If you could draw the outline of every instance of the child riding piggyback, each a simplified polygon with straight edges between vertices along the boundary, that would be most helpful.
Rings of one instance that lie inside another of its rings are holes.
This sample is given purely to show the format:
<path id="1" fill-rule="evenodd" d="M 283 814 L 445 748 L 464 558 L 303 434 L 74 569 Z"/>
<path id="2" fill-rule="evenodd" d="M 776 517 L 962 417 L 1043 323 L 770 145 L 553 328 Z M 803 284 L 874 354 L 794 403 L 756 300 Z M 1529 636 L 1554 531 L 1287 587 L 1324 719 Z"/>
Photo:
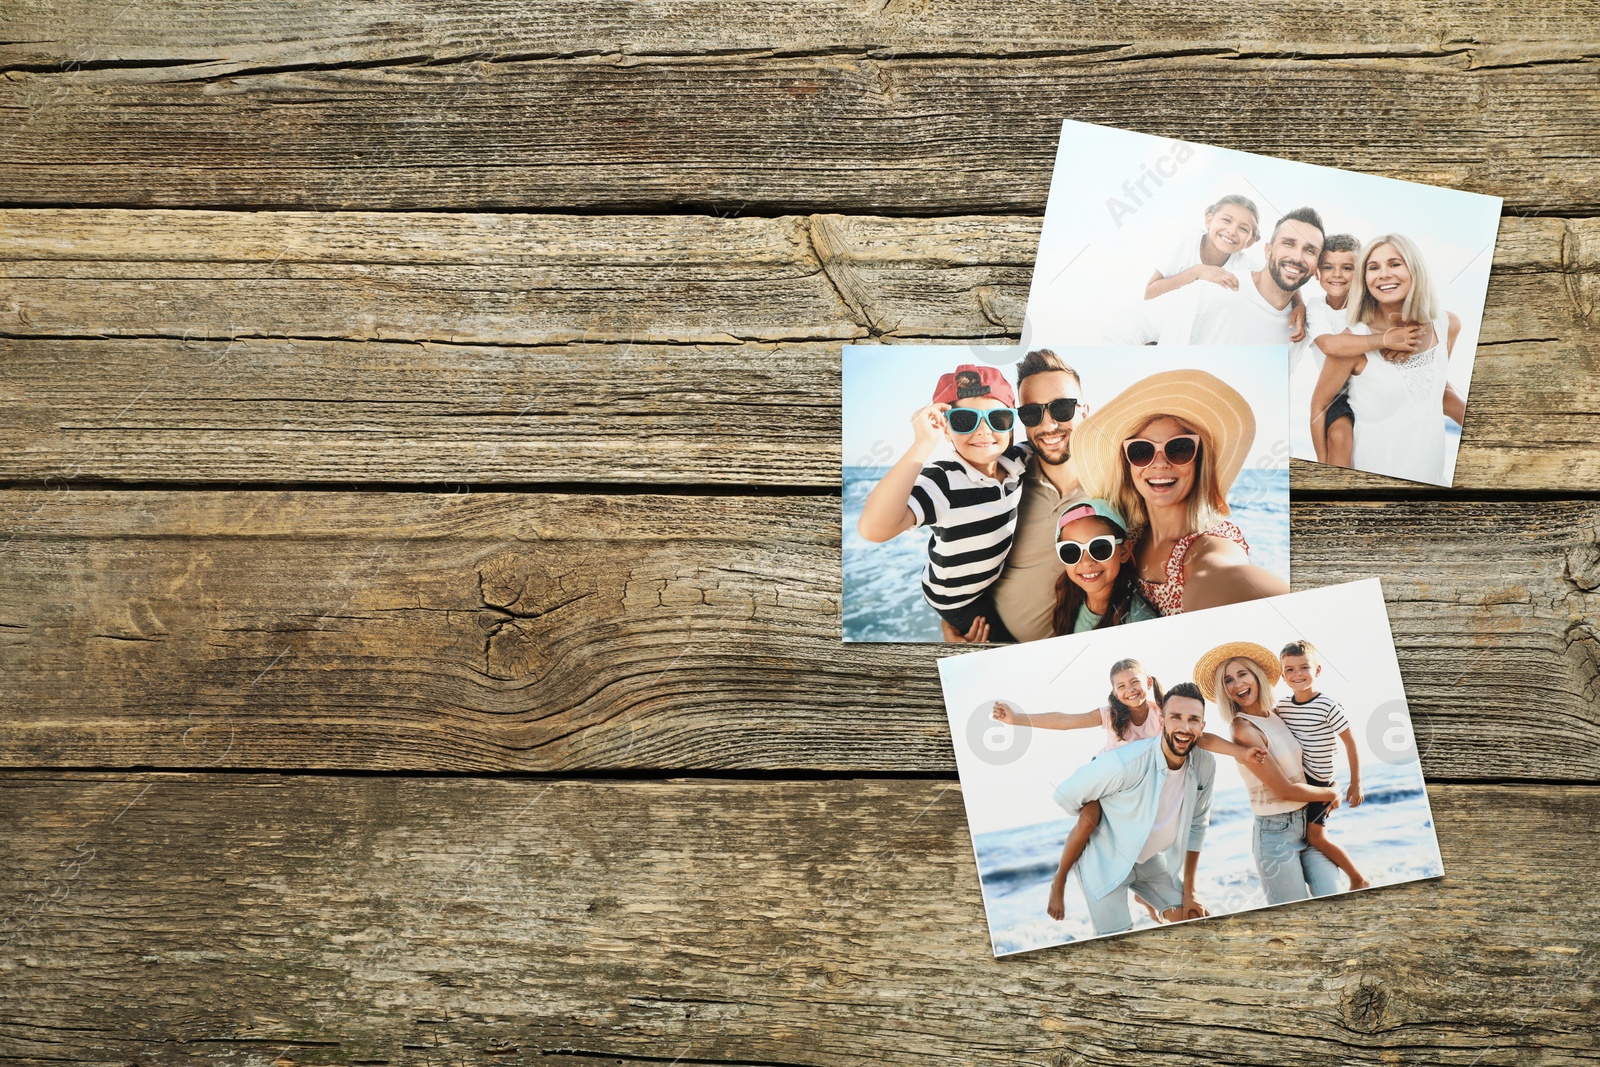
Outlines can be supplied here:
<path id="1" fill-rule="evenodd" d="M 1257 207 L 1248 197 L 1230 193 L 1207 207 L 1204 216 L 1204 229 L 1197 239 L 1191 231 L 1158 262 L 1146 286 L 1145 299 L 1151 299 L 1197 281 L 1208 281 L 1234 290 L 1238 287 L 1238 273 L 1250 269 L 1244 252 L 1259 241 L 1261 235 Z"/>
<path id="2" fill-rule="evenodd" d="M 964 634 L 980 614 L 989 621 L 990 641 L 1013 642 L 993 605 L 992 587 L 1003 567 L 1013 539 L 1029 447 L 1012 441 L 1017 416 L 1014 389 L 995 366 L 964 364 L 940 377 L 930 403 L 912 415 L 914 443 L 867 496 L 857 530 L 868 541 L 884 542 L 916 526 L 932 527 L 922 582 L 924 599 L 950 624 Z M 931 460 L 942 440 L 952 445 L 956 459 Z"/>

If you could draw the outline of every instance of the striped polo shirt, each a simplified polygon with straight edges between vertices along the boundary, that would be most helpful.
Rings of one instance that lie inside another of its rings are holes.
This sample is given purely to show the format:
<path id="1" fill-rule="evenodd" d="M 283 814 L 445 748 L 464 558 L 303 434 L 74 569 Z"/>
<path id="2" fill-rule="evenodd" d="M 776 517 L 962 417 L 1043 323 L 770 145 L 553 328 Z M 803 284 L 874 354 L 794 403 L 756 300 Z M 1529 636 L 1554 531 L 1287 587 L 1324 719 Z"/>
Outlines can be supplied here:
<path id="1" fill-rule="evenodd" d="M 999 576 L 1012 542 L 1029 448 L 1013 444 L 998 459 L 1000 479 L 989 478 L 959 457 L 933 462 L 921 470 L 907 502 L 919 525 L 933 527 L 921 584 L 926 601 L 937 609 L 955 609 L 975 601 Z"/>
<path id="2" fill-rule="evenodd" d="M 1301 746 L 1303 763 L 1307 774 L 1325 783 L 1334 781 L 1334 759 L 1338 735 L 1350 727 L 1341 705 L 1322 692 L 1304 704 L 1296 703 L 1292 696 L 1281 699 L 1273 710 L 1282 719 Z"/>

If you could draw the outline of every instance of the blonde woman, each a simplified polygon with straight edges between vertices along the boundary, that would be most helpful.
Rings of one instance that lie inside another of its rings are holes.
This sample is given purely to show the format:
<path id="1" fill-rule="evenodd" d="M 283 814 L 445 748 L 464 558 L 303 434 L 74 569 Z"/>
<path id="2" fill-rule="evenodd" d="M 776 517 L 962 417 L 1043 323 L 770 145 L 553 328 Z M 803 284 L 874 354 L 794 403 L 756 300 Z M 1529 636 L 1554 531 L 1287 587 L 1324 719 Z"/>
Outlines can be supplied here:
<path id="1" fill-rule="evenodd" d="M 1207 699 L 1216 702 L 1236 744 L 1265 748 L 1269 757 L 1260 763 L 1240 761 L 1239 766 L 1255 818 L 1252 839 L 1252 854 L 1269 905 L 1340 892 L 1339 871 L 1334 862 L 1307 842 L 1305 804 L 1318 801 L 1338 806 L 1338 791 L 1306 784 L 1300 745 L 1285 723 L 1272 710 L 1276 702 L 1273 688 L 1281 674 L 1278 658 L 1266 647 L 1250 642 L 1231 642 L 1209 650 L 1196 665 L 1193 679 Z"/>
<path id="2" fill-rule="evenodd" d="M 1311 432 L 1319 460 L 1326 460 L 1325 412 L 1348 382 L 1348 399 L 1354 415 L 1353 468 L 1421 482 L 1444 484 L 1447 436 L 1443 418 L 1447 416 L 1459 424 L 1464 420 L 1465 402 L 1446 381 L 1449 358 L 1461 326 L 1457 315 L 1440 309 L 1437 291 L 1415 243 L 1401 234 L 1384 234 L 1368 242 L 1356 262 L 1360 297 L 1349 304 L 1350 327 L 1343 333 L 1319 338 L 1316 343 L 1329 358 L 1325 360 L 1311 401 Z"/>
<path id="3" fill-rule="evenodd" d="M 1216 376 L 1195 369 L 1156 373 L 1134 384 L 1089 416 L 1074 434 L 1073 454 L 1082 488 L 1092 497 L 1106 498 L 1128 519 L 1139 593 L 1165 616 L 1286 593 L 1286 582 L 1249 561 L 1249 545 L 1241 529 L 1228 519 L 1227 495 L 1255 439 L 1255 419 L 1244 397 Z"/>

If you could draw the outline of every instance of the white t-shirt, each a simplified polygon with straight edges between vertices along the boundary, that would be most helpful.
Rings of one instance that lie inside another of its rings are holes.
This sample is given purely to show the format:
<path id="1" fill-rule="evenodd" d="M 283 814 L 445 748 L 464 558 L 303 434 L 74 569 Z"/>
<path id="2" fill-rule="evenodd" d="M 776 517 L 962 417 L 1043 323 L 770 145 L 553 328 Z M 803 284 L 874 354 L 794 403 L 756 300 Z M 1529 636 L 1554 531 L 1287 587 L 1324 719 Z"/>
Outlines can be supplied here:
<path id="1" fill-rule="evenodd" d="M 1136 861 L 1142 863 L 1167 850 L 1176 842 L 1179 830 L 1179 816 L 1184 794 L 1188 766 L 1187 759 L 1184 766 L 1178 770 L 1169 772 L 1160 793 L 1155 821 L 1150 834 Z"/>
<path id="2" fill-rule="evenodd" d="M 1308 283 L 1300 290 L 1306 309 L 1306 335 L 1303 341 L 1293 346 L 1292 356 L 1295 363 L 1304 358 L 1310 359 L 1315 370 L 1320 373 L 1326 355 L 1314 342 L 1317 337 L 1331 334 L 1336 335 L 1344 332 L 1349 327 L 1347 309 L 1335 310 L 1328 306 L 1325 295 L 1320 286 Z"/>
<path id="3" fill-rule="evenodd" d="M 1190 343 L 1197 345 L 1281 345 L 1289 342 L 1291 305 L 1278 309 L 1269 304 L 1257 288 L 1251 272 L 1235 272 L 1240 284 L 1237 291 L 1213 285 L 1201 290 L 1190 335 Z"/>
<path id="4" fill-rule="evenodd" d="M 1154 265 L 1154 270 L 1159 271 L 1164 278 L 1170 278 L 1183 271 L 1201 264 L 1201 244 L 1207 238 L 1203 231 L 1200 235 L 1189 234 L 1178 240 L 1162 255 L 1158 257 Z M 1250 269 L 1245 254 L 1242 250 L 1230 255 L 1223 265 L 1224 269 L 1238 271 Z"/>
<path id="5" fill-rule="evenodd" d="M 1290 426 L 1291 454 L 1297 458 L 1317 461 L 1310 428 L 1311 401 L 1326 355 L 1314 341 L 1318 336 L 1342 334 L 1348 327 L 1347 311 L 1329 308 L 1320 284 L 1308 283 L 1300 289 L 1306 308 L 1306 336 L 1301 342 L 1291 345 L 1290 374 Z"/>
<path id="6" fill-rule="evenodd" d="M 1260 295 L 1250 271 L 1233 271 L 1240 282 L 1237 291 L 1208 282 L 1184 286 L 1132 308 L 1106 331 L 1104 343 L 1188 345 L 1288 345 L 1291 304 L 1277 310 Z"/>

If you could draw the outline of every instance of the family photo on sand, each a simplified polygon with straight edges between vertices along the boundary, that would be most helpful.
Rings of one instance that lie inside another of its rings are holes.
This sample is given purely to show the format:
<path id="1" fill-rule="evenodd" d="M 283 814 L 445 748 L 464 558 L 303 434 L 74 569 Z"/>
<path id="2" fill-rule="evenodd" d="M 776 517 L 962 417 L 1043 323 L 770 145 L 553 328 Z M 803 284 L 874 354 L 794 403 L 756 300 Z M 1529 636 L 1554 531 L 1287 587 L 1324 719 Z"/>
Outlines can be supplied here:
<path id="1" fill-rule="evenodd" d="M 987 652 L 940 662 L 997 954 L 1252 908 L 1293 902 L 1441 873 L 1415 750 L 1394 744 L 1396 727 L 1409 728 L 1376 585 L 1365 582 L 1033 646 L 1027 662 Z M 1034 779 L 1026 739 L 1059 738 L 1064 764 L 1043 763 L 1046 780 Z M 995 832 L 987 824 L 1014 820 L 1046 797 L 1058 812 L 1048 821 Z M 1302 619 L 1326 637 L 1337 659 L 1306 635 Z M 1006 730 L 1010 742 L 996 743 L 973 723 Z M 1237 634 L 1276 635 L 1271 646 L 1249 639 L 1216 640 Z M 1022 699 L 971 699 L 984 693 L 1026 692 Z M 1367 629 L 1353 638 L 1345 631 L 1354 624 Z M 1369 800 L 1383 810 L 1368 818 Z"/>
<path id="2" fill-rule="evenodd" d="M 1029 306 L 1029 325 L 1036 335 L 1071 336 L 1082 342 L 1157 345 L 1289 345 L 1296 457 L 1431 484 L 1451 484 L 1500 207 L 1492 198 L 1069 122 L 1064 128 Z"/>
<path id="3" fill-rule="evenodd" d="M 1287 593 L 1286 371 L 1279 351 L 1238 347 L 1203 357 L 1191 352 L 1176 358 L 1187 366 L 1147 373 L 1143 349 L 1072 349 L 1083 370 L 1050 348 L 1027 350 L 1012 368 L 958 361 L 963 349 L 846 348 L 846 432 L 857 407 L 882 430 L 876 383 L 892 369 L 902 390 L 927 383 L 910 418 L 909 444 L 887 468 L 865 473 L 846 468 L 845 639 L 925 639 L 983 643 L 1026 642 Z M 914 585 L 923 604 L 922 627 L 888 631 L 876 609 L 890 592 L 882 577 L 886 567 L 901 574 L 900 597 Z M 921 547 L 915 575 L 909 574 L 909 551 L 878 552 L 872 546 L 913 537 Z M 1102 400 L 1085 384 L 1098 380 L 1129 383 Z"/>

